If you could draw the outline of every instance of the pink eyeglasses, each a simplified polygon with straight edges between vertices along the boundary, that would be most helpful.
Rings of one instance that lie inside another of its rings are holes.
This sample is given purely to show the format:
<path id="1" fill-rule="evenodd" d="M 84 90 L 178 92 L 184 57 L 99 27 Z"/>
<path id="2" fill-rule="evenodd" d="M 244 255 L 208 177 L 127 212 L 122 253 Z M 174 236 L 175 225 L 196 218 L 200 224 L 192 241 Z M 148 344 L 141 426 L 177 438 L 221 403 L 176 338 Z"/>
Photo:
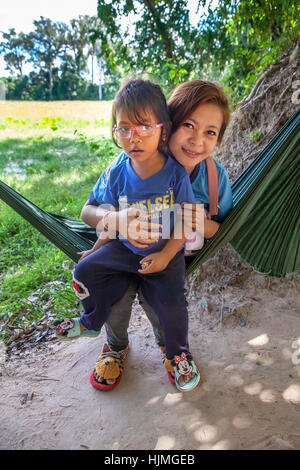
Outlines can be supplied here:
<path id="1" fill-rule="evenodd" d="M 138 135 L 142 137 L 146 137 L 154 135 L 155 132 L 157 128 L 161 128 L 163 126 L 163 122 L 158 124 L 150 125 L 141 125 L 129 127 L 130 126 L 113 127 L 113 131 L 117 138 L 122 139 L 131 139 L 134 134 L 136 131 Z"/>

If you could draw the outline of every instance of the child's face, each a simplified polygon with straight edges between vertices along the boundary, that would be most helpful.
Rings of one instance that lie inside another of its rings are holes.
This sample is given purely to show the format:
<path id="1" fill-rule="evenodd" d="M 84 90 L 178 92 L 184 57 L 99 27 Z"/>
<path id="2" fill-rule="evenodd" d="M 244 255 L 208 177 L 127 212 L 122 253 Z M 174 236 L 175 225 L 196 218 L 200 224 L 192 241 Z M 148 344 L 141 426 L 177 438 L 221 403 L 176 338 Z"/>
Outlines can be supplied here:
<path id="1" fill-rule="evenodd" d="M 206 103 L 201 103 L 170 137 L 169 143 L 169 147 L 176 160 L 183 165 L 190 174 L 198 163 L 207 158 L 211 153 L 217 143 L 218 137 L 223 121 L 223 113 L 219 106 L 214 103 L 208 102 Z"/>
<path id="2" fill-rule="evenodd" d="M 125 152 L 132 160 L 140 163 L 154 158 L 160 156 L 158 148 L 160 141 L 162 132 L 162 128 L 157 128 L 153 130 L 153 135 L 147 136 L 140 136 L 136 130 L 131 132 L 131 137 L 126 139 L 119 139 L 119 142 Z M 121 110 L 116 116 L 116 123 L 117 127 L 123 127 L 128 128 L 137 126 L 141 126 L 142 123 L 132 122 L 126 112 Z M 159 124 L 157 119 L 153 112 L 149 109 L 142 117 L 142 121 L 144 126 Z"/>

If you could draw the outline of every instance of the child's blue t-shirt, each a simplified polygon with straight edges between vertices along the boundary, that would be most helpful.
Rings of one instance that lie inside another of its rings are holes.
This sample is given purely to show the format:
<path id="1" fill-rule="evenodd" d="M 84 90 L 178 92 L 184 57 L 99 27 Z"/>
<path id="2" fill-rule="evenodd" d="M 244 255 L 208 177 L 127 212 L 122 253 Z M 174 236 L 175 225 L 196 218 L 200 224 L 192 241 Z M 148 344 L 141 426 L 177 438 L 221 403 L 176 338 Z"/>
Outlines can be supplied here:
<path id="1" fill-rule="evenodd" d="M 217 221 L 222 222 L 233 208 L 233 202 L 231 186 L 228 175 L 224 167 L 220 163 L 216 162 L 218 177 L 218 213 L 216 216 L 212 216 L 212 219 Z M 198 203 L 202 202 L 207 210 L 209 209 L 209 201 L 208 178 L 206 165 L 205 161 L 201 161 L 195 168 L 190 176 L 190 180 L 195 199 Z M 111 170 L 121 162 L 129 158 L 125 152 L 122 152 L 102 173 L 94 187 L 89 199 L 89 203 L 97 206 L 104 203 L 103 197 L 109 174 Z"/>
<path id="2" fill-rule="evenodd" d="M 145 179 L 141 179 L 132 168 L 130 159 L 124 153 L 125 157 L 117 160 L 110 170 L 101 175 L 101 183 L 93 189 L 93 194 L 97 194 L 96 201 L 111 205 L 117 209 L 123 209 L 129 207 L 134 207 L 140 209 L 144 212 L 150 214 L 151 222 L 163 224 L 162 239 L 146 248 L 141 249 L 134 246 L 125 238 L 120 237 L 120 241 L 132 251 L 137 254 L 145 256 L 151 253 L 159 251 L 163 248 L 170 238 L 174 228 L 174 224 L 176 208 L 175 204 L 179 205 L 184 202 L 191 203 L 196 203 L 187 171 L 174 159 L 168 155 L 164 167 L 157 173 Z M 100 195 L 96 188 L 100 189 Z"/>

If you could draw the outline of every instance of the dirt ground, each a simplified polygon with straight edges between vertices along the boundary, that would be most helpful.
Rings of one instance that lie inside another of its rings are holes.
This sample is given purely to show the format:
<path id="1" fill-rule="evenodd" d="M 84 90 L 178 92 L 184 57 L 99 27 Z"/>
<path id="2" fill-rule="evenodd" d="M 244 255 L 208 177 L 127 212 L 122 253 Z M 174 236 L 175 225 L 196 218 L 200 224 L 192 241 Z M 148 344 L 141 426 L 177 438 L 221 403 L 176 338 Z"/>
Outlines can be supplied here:
<path id="1" fill-rule="evenodd" d="M 82 338 L 68 343 L 49 338 L 28 349 L 21 356 L 11 355 L 0 363 L 0 449 L 136 450 L 267 449 L 300 449 L 300 279 L 290 276 L 282 280 L 267 278 L 240 261 L 231 248 L 225 248 L 222 253 L 203 266 L 188 284 L 191 351 L 201 371 L 201 385 L 190 393 L 179 392 L 168 380 L 150 325 L 142 309 L 137 303 L 134 307 L 130 327 L 130 349 L 120 386 L 109 392 L 101 392 L 90 386 L 89 379 L 104 340 L 104 332 L 97 338 Z M 216 266 L 223 262 L 216 275 Z"/>

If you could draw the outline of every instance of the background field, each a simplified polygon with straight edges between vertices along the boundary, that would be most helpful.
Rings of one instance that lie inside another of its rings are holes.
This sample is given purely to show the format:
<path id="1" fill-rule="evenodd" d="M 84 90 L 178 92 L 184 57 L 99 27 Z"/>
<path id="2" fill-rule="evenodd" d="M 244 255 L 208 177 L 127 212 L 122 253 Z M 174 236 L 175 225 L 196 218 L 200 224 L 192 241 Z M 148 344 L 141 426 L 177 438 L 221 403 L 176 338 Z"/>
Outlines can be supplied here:
<path id="1" fill-rule="evenodd" d="M 110 142 L 110 120 L 111 102 L 23 102 L 12 101 L 0 103 L 0 179 L 41 207 L 52 212 L 80 219 L 80 212 L 102 170 L 119 151 Z M 44 301 L 49 299 L 53 313 L 59 315 L 74 314 L 78 306 L 75 296 L 70 286 L 71 271 L 63 268 L 63 263 L 69 262 L 68 258 L 4 203 L 0 200 L 0 317 L 2 325 L 2 336 L 7 334 L 7 327 L 23 326 L 43 316 Z"/>

